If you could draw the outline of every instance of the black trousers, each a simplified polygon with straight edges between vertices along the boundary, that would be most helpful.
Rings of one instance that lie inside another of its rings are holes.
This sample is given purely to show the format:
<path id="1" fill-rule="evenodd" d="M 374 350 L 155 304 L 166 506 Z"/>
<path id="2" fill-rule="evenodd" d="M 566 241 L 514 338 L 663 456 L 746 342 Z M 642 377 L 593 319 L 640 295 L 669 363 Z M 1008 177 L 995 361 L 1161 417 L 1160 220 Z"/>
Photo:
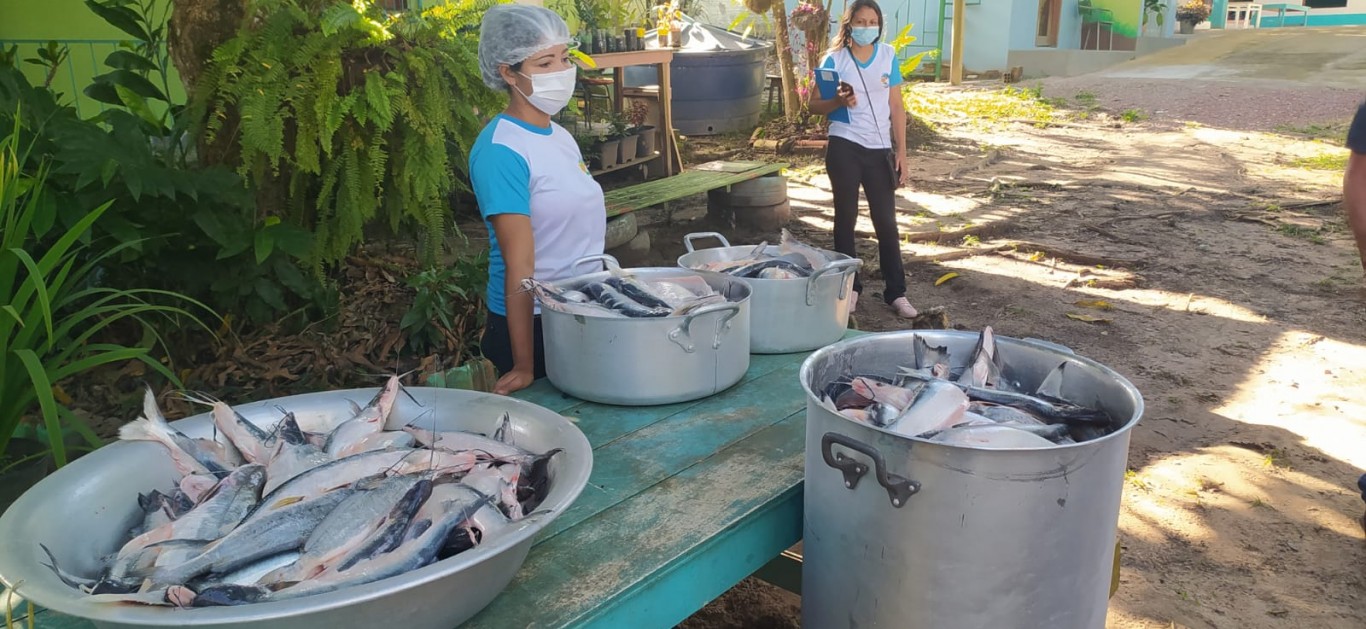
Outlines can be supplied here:
<path id="1" fill-rule="evenodd" d="M 495 367 L 501 377 L 511 371 L 514 365 L 514 357 L 511 345 L 509 324 L 505 316 L 488 311 L 486 315 L 486 325 L 481 341 L 481 352 Z M 534 364 L 534 378 L 539 379 L 546 376 L 542 326 L 540 316 L 534 316 L 533 322 Z"/>
<path id="2" fill-rule="evenodd" d="M 831 182 L 835 214 L 834 221 L 834 245 L 837 252 L 856 257 L 855 240 L 855 228 L 858 216 L 860 186 L 867 199 L 878 244 L 880 269 L 885 282 L 884 299 L 888 304 L 905 295 L 906 287 L 895 206 L 895 184 L 887 162 L 888 149 L 870 149 L 840 137 L 829 137 L 826 155 L 826 169 Z M 853 287 L 856 292 L 862 292 L 861 279 L 856 273 Z"/>

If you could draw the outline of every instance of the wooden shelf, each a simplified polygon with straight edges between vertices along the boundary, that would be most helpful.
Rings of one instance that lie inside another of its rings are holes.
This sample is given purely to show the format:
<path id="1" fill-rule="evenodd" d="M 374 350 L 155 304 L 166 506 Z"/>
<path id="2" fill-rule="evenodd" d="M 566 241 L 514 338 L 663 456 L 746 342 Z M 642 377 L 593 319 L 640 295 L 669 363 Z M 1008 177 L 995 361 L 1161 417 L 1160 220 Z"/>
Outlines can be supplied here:
<path id="1" fill-rule="evenodd" d="M 623 164 L 619 163 L 604 169 L 591 170 L 590 173 L 593 176 L 625 169 L 626 168 L 644 164 L 659 158 L 662 154 L 656 150 L 655 152 L 645 157 L 636 157 L 631 161 Z"/>

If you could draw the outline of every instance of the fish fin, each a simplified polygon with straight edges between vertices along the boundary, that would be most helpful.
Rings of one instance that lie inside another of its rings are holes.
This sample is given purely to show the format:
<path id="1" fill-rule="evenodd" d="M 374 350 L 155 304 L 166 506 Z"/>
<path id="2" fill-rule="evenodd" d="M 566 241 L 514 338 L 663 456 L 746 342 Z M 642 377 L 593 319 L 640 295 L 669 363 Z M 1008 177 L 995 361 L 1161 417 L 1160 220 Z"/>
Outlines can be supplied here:
<path id="1" fill-rule="evenodd" d="M 47 556 L 50 563 L 40 562 L 40 564 L 48 568 L 61 580 L 69 586 L 75 588 L 90 587 L 92 588 L 99 583 L 100 579 L 89 579 L 75 576 L 68 573 L 58 567 L 58 563 L 54 555 L 45 544 L 39 543 L 40 547 Z"/>
<path id="2" fill-rule="evenodd" d="M 511 445 L 513 445 L 511 439 L 512 434 L 511 429 L 511 420 L 510 413 L 505 411 L 498 427 L 495 431 L 493 437 L 497 441 Z"/>
<path id="3" fill-rule="evenodd" d="M 1051 370 L 1036 389 L 1034 395 L 1039 396 L 1046 396 L 1053 399 L 1060 399 L 1061 393 L 1061 387 L 1065 374 L 1065 369 L 1070 361 L 1064 361 L 1052 370 Z"/>

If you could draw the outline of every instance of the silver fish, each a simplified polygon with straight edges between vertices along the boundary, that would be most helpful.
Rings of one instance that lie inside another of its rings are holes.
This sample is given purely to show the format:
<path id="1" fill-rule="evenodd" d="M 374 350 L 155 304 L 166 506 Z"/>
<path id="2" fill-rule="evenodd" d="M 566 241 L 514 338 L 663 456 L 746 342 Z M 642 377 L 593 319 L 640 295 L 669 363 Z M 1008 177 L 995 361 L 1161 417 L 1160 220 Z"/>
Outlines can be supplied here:
<path id="1" fill-rule="evenodd" d="M 266 474 L 265 467 L 257 463 L 239 467 L 211 489 L 194 509 L 174 520 L 130 540 L 119 550 L 119 556 L 123 557 L 146 548 L 151 544 L 171 540 L 210 541 L 218 539 L 237 527 L 255 506 L 260 497 Z"/>
<path id="2" fill-rule="evenodd" d="M 169 425 L 156 403 L 154 395 L 149 385 L 145 391 L 143 416 L 120 427 L 119 436 L 120 440 L 141 440 L 157 442 L 164 446 L 170 454 L 173 463 L 182 476 L 194 474 L 209 475 L 219 477 L 226 475 L 229 469 L 195 441 Z"/>
<path id="3" fill-rule="evenodd" d="M 444 431 L 438 432 L 418 427 L 415 422 L 403 427 L 403 431 L 411 435 L 423 446 L 451 451 L 478 450 L 488 453 L 492 456 L 499 457 L 529 454 L 525 450 L 485 436 L 465 431 Z"/>
<path id="4" fill-rule="evenodd" d="M 341 451 L 350 447 L 370 435 L 381 431 L 396 401 L 399 387 L 399 380 L 397 376 L 390 376 L 386 383 L 368 404 L 356 416 L 339 426 L 329 434 L 324 450 L 328 455 L 336 457 Z"/>
<path id="5" fill-rule="evenodd" d="M 201 554 L 181 564 L 157 568 L 150 576 L 154 584 L 180 584 L 207 572 L 229 572 L 265 557 L 298 548 L 322 520 L 356 490 L 351 484 L 271 511 L 255 513 L 227 535 L 207 545 Z"/>
<path id="6" fill-rule="evenodd" d="M 395 516 L 401 517 L 404 512 L 413 513 L 430 494 L 430 482 L 414 476 L 398 476 L 380 479 L 352 494 L 318 524 L 305 541 L 298 561 L 264 575 L 260 580 L 264 583 L 295 582 L 311 578 L 359 547 L 372 534 Z M 402 504 L 403 509 L 395 509 Z"/>
<path id="7" fill-rule="evenodd" d="M 805 259 L 810 270 L 819 270 L 830 263 L 829 257 L 822 251 L 799 241 L 784 227 L 781 231 L 779 249 L 782 254 L 796 254 Z"/>

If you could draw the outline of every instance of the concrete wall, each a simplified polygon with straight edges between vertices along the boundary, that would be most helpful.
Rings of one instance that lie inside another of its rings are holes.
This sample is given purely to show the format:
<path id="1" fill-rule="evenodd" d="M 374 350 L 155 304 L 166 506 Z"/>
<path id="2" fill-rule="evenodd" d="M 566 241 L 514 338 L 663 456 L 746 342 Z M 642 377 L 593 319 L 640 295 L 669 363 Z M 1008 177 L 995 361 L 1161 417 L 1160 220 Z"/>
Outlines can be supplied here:
<path id="1" fill-rule="evenodd" d="M 1310 10 L 1308 17 L 1308 26 L 1328 26 L 1359 25 L 1366 24 L 1366 0 L 1348 0 L 1346 7 L 1336 8 L 1314 8 Z M 1264 28 L 1281 26 L 1282 20 L 1272 12 L 1263 13 L 1259 26 Z M 1284 20 L 1286 26 L 1300 26 L 1306 21 L 1303 13 L 1287 13 Z"/>
<path id="2" fill-rule="evenodd" d="M 1029 31 L 1028 44 L 1033 46 L 1033 12 L 1026 12 L 1022 18 L 1016 8 L 1021 3 L 1016 0 L 981 0 L 981 4 L 965 6 L 964 45 L 964 68 L 973 71 L 997 70 L 1006 68 L 1007 56 L 1022 22 Z M 951 20 L 946 26 L 948 33 L 945 38 L 945 54 L 949 55 L 952 48 Z"/>
<path id="3" fill-rule="evenodd" d="M 1097 71 L 1167 48 L 1184 45 L 1187 39 L 1176 37 L 1167 38 L 1143 37 L 1137 40 L 1136 51 L 1098 51 L 1069 49 L 1051 49 L 1013 50 L 1009 52 L 1008 59 L 1009 67 L 1021 66 L 1024 78 L 1040 78 L 1048 76 L 1073 76 Z"/>

